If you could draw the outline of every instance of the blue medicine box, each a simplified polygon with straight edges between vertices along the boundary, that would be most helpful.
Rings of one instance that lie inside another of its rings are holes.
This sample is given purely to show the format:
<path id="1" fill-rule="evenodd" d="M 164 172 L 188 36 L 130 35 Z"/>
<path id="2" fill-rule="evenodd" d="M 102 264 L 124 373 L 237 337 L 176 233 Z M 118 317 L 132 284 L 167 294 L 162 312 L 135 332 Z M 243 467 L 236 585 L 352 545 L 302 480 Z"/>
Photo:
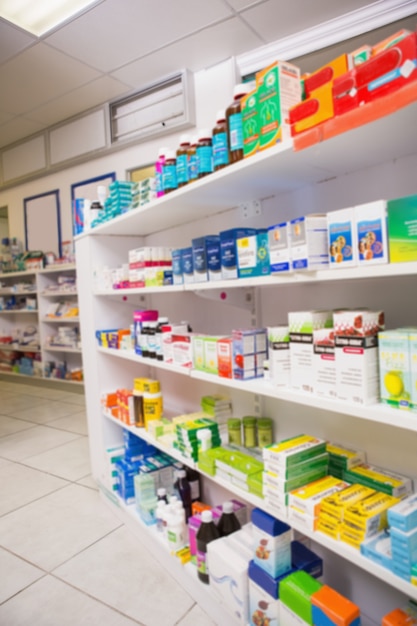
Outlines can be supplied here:
<path id="1" fill-rule="evenodd" d="M 183 249 L 173 249 L 171 255 L 172 253 L 172 268 L 173 284 L 175 285 L 179 284 L 183 284 L 184 280 L 183 274 L 182 259 Z"/>
<path id="2" fill-rule="evenodd" d="M 192 247 L 182 249 L 181 253 L 182 261 L 182 266 L 183 278 L 184 284 L 194 283 L 194 270 L 193 255 L 193 251 Z"/>
<path id="3" fill-rule="evenodd" d="M 223 280 L 232 279 L 238 279 L 238 274 L 237 242 L 237 239 L 256 234 L 256 229 L 235 228 L 220 232 L 220 244 L 221 266 L 221 275 Z"/>

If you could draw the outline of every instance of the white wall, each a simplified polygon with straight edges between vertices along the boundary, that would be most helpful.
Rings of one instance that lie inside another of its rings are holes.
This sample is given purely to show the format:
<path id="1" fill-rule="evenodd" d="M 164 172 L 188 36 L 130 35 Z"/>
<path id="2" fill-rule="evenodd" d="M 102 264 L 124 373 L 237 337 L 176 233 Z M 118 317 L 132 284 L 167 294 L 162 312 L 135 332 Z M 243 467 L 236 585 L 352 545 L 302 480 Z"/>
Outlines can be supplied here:
<path id="1" fill-rule="evenodd" d="M 62 241 L 72 239 L 71 192 L 71 184 L 115 171 L 117 180 L 126 180 L 126 171 L 136 167 L 140 167 L 154 162 L 160 145 L 166 145 L 176 150 L 181 132 L 177 132 L 168 136 L 132 146 L 101 158 L 93 158 L 90 162 L 70 167 L 66 170 L 28 182 L 0 192 L 0 206 L 7 205 L 9 209 L 9 226 L 10 236 L 14 236 L 24 241 L 25 237 L 23 202 L 24 198 L 45 193 L 57 188 L 60 192 Z M 226 108 L 232 100 L 233 87 L 236 81 L 234 60 L 232 59 L 195 74 L 196 128 L 188 131 L 192 134 L 204 127 L 212 128 L 215 123 L 215 117 L 218 110 Z"/>

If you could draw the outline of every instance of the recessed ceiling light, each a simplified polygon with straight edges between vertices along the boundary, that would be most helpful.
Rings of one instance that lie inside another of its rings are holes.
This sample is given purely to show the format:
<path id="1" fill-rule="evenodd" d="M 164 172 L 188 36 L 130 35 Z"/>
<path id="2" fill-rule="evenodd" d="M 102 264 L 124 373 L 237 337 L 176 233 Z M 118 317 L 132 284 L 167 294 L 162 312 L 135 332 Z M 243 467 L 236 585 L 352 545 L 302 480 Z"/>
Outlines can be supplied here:
<path id="1" fill-rule="evenodd" d="M 97 0 L 0 0 L 0 17 L 37 36 L 41 36 L 53 28 L 61 24 L 81 11 L 92 5 L 97 3 Z"/>

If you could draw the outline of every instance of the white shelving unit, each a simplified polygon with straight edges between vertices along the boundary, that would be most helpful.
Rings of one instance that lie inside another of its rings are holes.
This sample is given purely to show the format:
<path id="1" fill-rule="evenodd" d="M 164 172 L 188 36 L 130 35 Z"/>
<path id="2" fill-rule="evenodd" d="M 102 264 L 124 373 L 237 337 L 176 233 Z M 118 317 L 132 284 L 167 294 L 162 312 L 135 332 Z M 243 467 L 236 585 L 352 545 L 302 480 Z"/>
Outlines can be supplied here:
<path id="1" fill-rule="evenodd" d="M 60 360 L 64 360 L 72 367 L 80 367 L 82 362 L 80 346 L 73 347 L 59 346 L 49 346 L 47 339 L 48 335 L 56 333 L 56 324 L 75 324 L 79 327 L 79 318 L 47 318 L 46 316 L 50 302 L 63 301 L 69 299 L 78 300 L 77 291 L 52 290 L 51 286 L 55 284 L 59 276 L 66 275 L 74 277 L 76 272 L 75 264 L 61 264 L 40 270 L 0 274 L 0 281 L 6 285 L 0 291 L 0 296 L 37 297 L 38 309 L 28 310 L 14 310 L 0 311 L 1 318 L 7 321 L 4 330 L 12 329 L 23 321 L 19 320 L 20 315 L 26 324 L 31 323 L 38 329 L 39 339 L 39 345 L 34 348 L 29 346 L 20 345 L 16 347 L 4 346 L 0 345 L 0 349 L 8 352 L 15 351 L 23 353 L 36 352 L 40 355 L 39 375 L 35 379 L 43 379 L 54 382 L 69 383 L 83 386 L 82 382 L 47 377 L 43 375 L 45 361 L 55 361 L 59 355 Z M 14 287 L 21 281 L 33 282 L 34 289 L 30 291 L 22 290 L 14 290 Z M 0 371 L 0 375 L 23 376 L 19 372 Z M 24 378 L 30 378 L 26 374 Z"/>
<path id="2" fill-rule="evenodd" d="M 133 290 L 96 290 L 94 275 L 101 266 L 113 267 L 127 262 L 127 250 L 142 245 L 168 245 L 184 248 L 193 237 L 243 225 L 238 206 L 242 201 L 262 200 L 262 216 L 246 226 L 266 226 L 311 212 L 341 208 L 384 197 L 395 197 L 417 192 L 414 175 L 417 158 L 417 136 L 413 130 L 417 107 L 415 103 L 387 117 L 302 151 L 293 153 L 290 145 L 280 145 L 227 168 L 79 236 L 76 240 L 87 405 L 93 475 L 108 496 L 104 448 L 120 442 L 122 424 L 101 414 L 100 395 L 120 387 L 130 387 L 135 376 L 151 375 L 161 381 L 165 405 L 179 413 L 196 410 L 203 394 L 229 391 L 236 416 L 256 413 L 274 417 L 275 440 L 306 432 L 367 451 L 368 462 L 417 478 L 415 455 L 417 440 L 417 415 L 378 405 L 363 407 L 276 388 L 262 380 L 235 381 L 181 368 L 121 351 L 98 348 L 95 335 L 96 330 L 129 327 L 135 307 L 155 308 L 172 319 L 188 319 L 195 331 L 210 334 L 225 334 L 238 327 L 277 325 L 286 321 L 287 311 L 362 306 L 385 310 L 388 327 L 417 324 L 417 263 L 334 270 L 180 286 Z M 410 597 L 417 600 L 417 589 L 387 570 L 362 557 L 360 553 L 319 533 L 305 533 L 325 561 L 325 579 L 351 597 L 374 623 L 380 622 L 381 616 Z M 263 501 L 217 478 L 203 475 L 203 498 L 216 503 L 231 493 L 255 506 L 265 507 Z M 145 542 L 150 535 L 128 508 L 109 498 L 118 514 Z M 218 299 L 218 292 L 250 288 L 254 294 L 252 306 L 241 306 L 237 297 Z M 200 600 L 218 623 L 234 623 L 225 614 L 221 620 L 211 600 Z M 173 560 L 162 552 L 158 557 L 171 572 Z M 149 440 L 148 434 L 140 430 L 140 435 Z M 176 577 L 184 584 L 182 573 Z"/>

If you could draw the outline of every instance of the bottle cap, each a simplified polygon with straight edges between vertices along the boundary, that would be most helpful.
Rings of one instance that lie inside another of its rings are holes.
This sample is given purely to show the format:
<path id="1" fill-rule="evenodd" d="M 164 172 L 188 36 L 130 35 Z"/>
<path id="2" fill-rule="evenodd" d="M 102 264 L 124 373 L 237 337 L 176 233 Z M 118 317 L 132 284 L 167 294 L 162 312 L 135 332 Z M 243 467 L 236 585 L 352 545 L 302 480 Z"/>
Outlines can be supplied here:
<path id="1" fill-rule="evenodd" d="M 219 110 L 216 115 L 216 122 L 226 121 L 226 117 L 225 110 Z"/>
<path id="2" fill-rule="evenodd" d="M 167 160 L 176 159 L 176 152 L 173 150 L 170 149 L 165 152 L 165 158 L 166 162 Z"/>
<path id="3" fill-rule="evenodd" d="M 182 469 L 180 470 L 178 470 L 177 474 L 178 478 L 185 478 L 186 476 L 186 470 Z"/>
<path id="4" fill-rule="evenodd" d="M 158 157 L 162 157 L 165 156 L 165 155 L 168 150 L 168 148 L 167 147 L 163 147 L 159 149 L 158 153 Z"/>
<path id="5" fill-rule="evenodd" d="M 256 425 L 256 417 L 248 416 L 246 416 L 242 418 L 243 424 L 245 426 L 252 426 Z"/>
<path id="6" fill-rule="evenodd" d="M 160 496 L 165 496 L 166 494 L 166 489 L 163 487 L 161 487 L 157 489 L 157 495 Z"/>
<path id="7" fill-rule="evenodd" d="M 213 521 L 213 517 L 212 512 L 211 510 L 203 510 L 201 514 L 201 519 L 203 523 L 208 523 Z"/>
<path id="8" fill-rule="evenodd" d="M 246 83 L 240 83 L 235 86 L 233 91 L 233 95 L 234 99 L 236 99 L 241 96 L 246 95 L 251 89 L 250 90 L 250 85 Z"/>
<path id="9" fill-rule="evenodd" d="M 212 136 L 212 131 L 206 128 L 202 128 L 204 129 L 200 129 L 198 137 L 199 137 L 199 140 L 204 139 L 211 138 Z"/>
<path id="10" fill-rule="evenodd" d="M 159 317 L 158 318 L 158 324 L 167 324 L 168 322 L 168 317 L 166 316 L 161 316 Z"/>
<path id="11" fill-rule="evenodd" d="M 180 145 L 189 144 L 190 144 L 190 137 L 188 134 L 184 134 L 180 136 Z"/>
<path id="12" fill-rule="evenodd" d="M 193 135 L 195 136 L 192 136 L 191 141 L 191 145 L 196 145 L 198 143 L 198 139 L 197 135 Z"/>
<path id="13" fill-rule="evenodd" d="M 222 512 L 228 514 L 233 513 L 233 504 L 231 501 L 227 501 L 222 504 Z"/>

